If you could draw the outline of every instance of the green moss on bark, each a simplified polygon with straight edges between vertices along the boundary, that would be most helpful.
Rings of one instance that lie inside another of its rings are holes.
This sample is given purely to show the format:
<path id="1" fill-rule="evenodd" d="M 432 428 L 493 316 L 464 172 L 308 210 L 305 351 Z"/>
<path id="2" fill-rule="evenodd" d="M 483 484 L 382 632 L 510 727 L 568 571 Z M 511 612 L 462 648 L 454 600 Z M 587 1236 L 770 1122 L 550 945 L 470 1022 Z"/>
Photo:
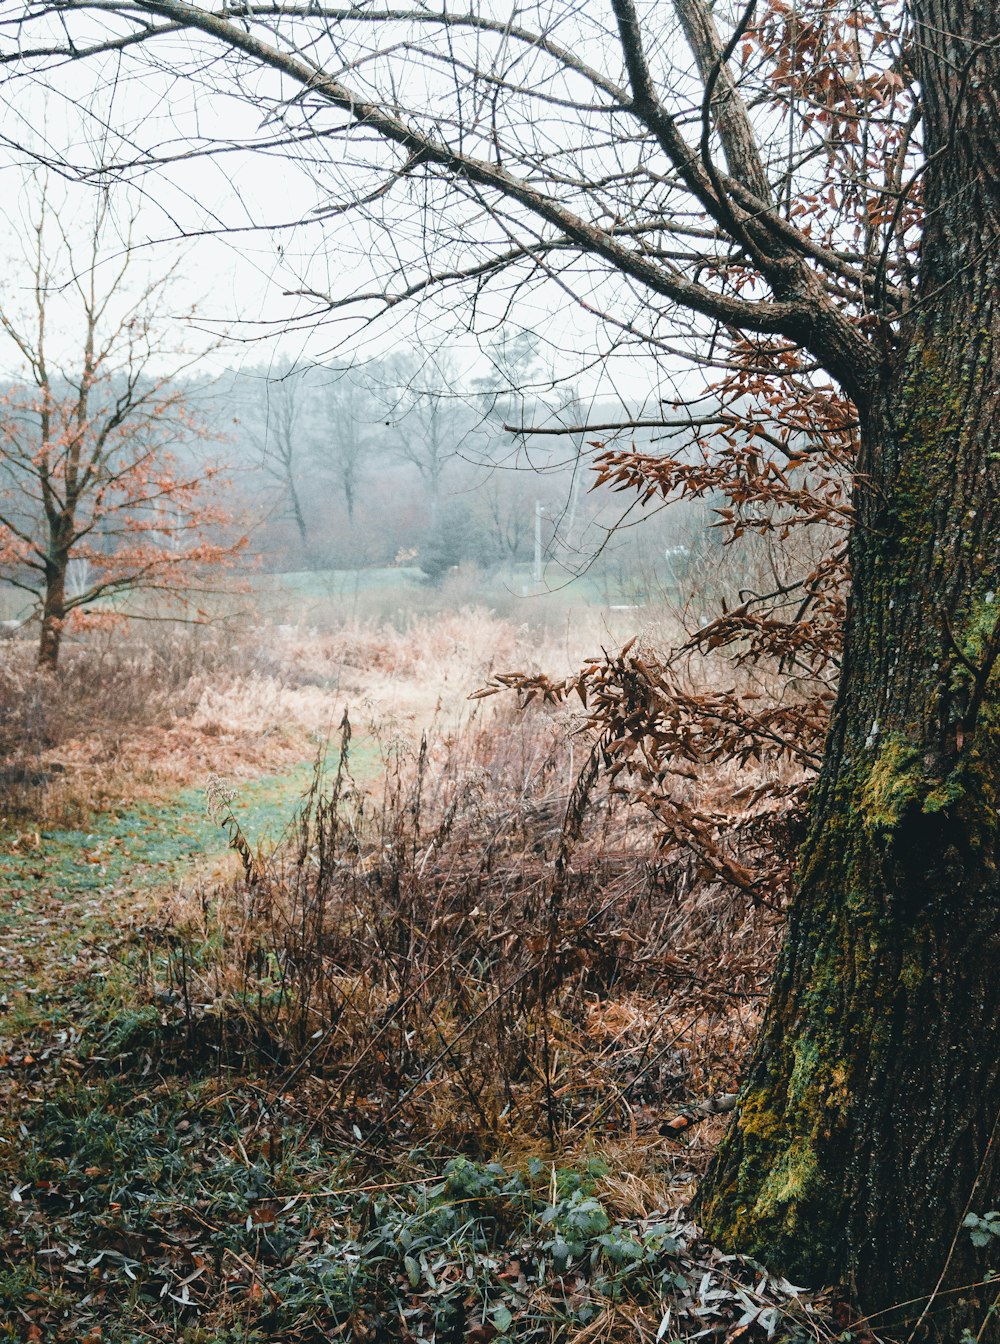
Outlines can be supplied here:
<path id="1" fill-rule="evenodd" d="M 861 824 L 870 832 L 890 832 L 895 830 L 908 812 L 923 802 L 929 788 L 924 777 L 921 751 L 896 739 L 889 739 L 884 743 L 860 788 L 855 810 Z"/>

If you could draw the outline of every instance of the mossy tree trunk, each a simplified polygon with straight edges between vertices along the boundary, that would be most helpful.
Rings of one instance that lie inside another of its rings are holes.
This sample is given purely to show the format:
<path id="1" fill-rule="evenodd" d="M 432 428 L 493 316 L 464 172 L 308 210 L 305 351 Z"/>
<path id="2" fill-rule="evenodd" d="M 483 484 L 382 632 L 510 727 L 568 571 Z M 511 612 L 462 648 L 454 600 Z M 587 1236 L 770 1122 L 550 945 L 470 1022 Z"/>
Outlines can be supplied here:
<path id="1" fill-rule="evenodd" d="M 1000 118 L 1000 8 L 991 0 L 913 0 L 914 52 L 925 100 L 926 222 L 921 256 L 920 299 L 897 350 L 887 355 L 880 384 L 862 411 L 863 442 L 857 482 L 852 591 L 842 681 L 801 865 L 799 889 L 764 1026 L 735 1116 L 701 1194 L 701 1217 L 709 1235 L 811 1283 L 840 1282 L 872 1314 L 914 1298 L 898 1317 L 922 1320 L 918 1336 L 957 1343 L 964 1325 L 977 1332 L 998 1290 L 962 1291 L 1000 1261 L 1000 1245 L 977 1252 L 962 1225 L 964 1215 L 1000 1206 L 1000 670 Z M 1000 1339 L 995 1321 L 981 1338 Z"/>

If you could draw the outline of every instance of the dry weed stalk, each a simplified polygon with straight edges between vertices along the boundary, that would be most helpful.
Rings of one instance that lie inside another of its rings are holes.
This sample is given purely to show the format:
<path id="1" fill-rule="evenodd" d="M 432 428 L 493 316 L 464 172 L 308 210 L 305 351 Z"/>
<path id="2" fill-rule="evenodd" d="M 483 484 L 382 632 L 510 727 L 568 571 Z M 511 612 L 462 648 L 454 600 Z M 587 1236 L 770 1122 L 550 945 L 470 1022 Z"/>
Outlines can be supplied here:
<path id="1" fill-rule="evenodd" d="M 319 761 L 288 852 L 260 873 L 233 800 L 227 813 L 252 860 L 245 882 L 174 910 L 175 934 L 186 947 L 202 949 L 197 969 L 187 971 L 201 1045 L 230 1058 L 249 1056 L 268 1069 L 272 1094 L 307 1105 L 315 1120 L 366 1152 L 428 1144 L 477 1152 L 502 1144 L 580 1145 L 597 1134 L 633 1136 L 656 1127 L 674 1103 L 731 1086 L 768 966 L 776 922 L 771 915 L 736 904 L 681 858 L 664 858 L 649 819 L 598 781 L 594 763 L 581 774 L 573 765 L 565 713 L 481 714 L 442 744 L 434 735 L 413 746 L 397 735 L 382 741 L 385 770 L 378 794 L 364 793 L 351 778 L 351 725 L 345 714 L 333 769 Z"/>

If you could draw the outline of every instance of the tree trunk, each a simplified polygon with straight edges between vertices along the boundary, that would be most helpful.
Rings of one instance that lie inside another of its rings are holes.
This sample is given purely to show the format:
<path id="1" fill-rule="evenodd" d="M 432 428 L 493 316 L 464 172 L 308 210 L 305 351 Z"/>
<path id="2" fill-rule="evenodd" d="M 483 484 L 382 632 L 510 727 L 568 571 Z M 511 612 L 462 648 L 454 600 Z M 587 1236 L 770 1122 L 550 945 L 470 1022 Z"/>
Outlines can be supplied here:
<path id="1" fill-rule="evenodd" d="M 58 664 L 63 626 L 65 619 L 66 581 L 69 556 L 58 552 L 55 557 L 48 560 L 46 567 L 46 584 L 42 612 L 39 648 L 37 664 L 39 668 L 54 671 Z"/>
<path id="2" fill-rule="evenodd" d="M 967 1325 L 977 1340 L 1000 1340 L 997 1317 L 978 1335 L 998 1288 L 966 1289 L 1000 1261 L 1000 1242 L 978 1251 L 961 1225 L 967 1212 L 984 1213 L 1000 1203 L 1000 808 L 1000 405 L 1000 8 L 991 0 L 914 0 L 915 50 L 925 101 L 926 221 L 921 260 L 921 298 L 899 354 L 887 357 L 882 384 L 862 412 L 863 440 L 855 493 L 853 580 L 842 681 L 800 870 L 800 884 L 763 1029 L 733 1121 L 700 1196 L 701 1219 L 713 1239 L 754 1254 L 800 1281 L 841 1283 L 868 1314 L 910 1303 L 872 1323 L 880 1330 L 893 1317 L 900 1333 L 955 1344 Z"/>
<path id="3" fill-rule="evenodd" d="M 308 539 L 307 528 L 298 493 L 290 470 L 287 477 L 287 484 L 293 516 L 300 538 L 301 543 L 304 548 L 308 546 Z"/>

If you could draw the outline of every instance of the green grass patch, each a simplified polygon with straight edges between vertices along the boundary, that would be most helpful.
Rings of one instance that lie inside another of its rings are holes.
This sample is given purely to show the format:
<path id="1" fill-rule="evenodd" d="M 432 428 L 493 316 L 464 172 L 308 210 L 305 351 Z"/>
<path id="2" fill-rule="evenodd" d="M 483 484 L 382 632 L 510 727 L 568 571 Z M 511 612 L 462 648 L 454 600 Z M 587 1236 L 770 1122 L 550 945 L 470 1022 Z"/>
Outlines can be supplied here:
<path id="1" fill-rule="evenodd" d="M 389 567 L 352 570 L 310 570 L 258 576 L 252 582 L 266 605 L 281 594 L 315 611 L 330 608 L 342 616 L 397 610 L 415 613 L 440 609 L 453 598 L 447 574 L 440 585 L 432 585 L 420 569 L 413 567 Z M 587 575 L 575 576 L 549 568 L 541 585 L 535 582 L 531 566 L 524 564 L 497 570 L 463 574 L 459 602 L 474 602 L 523 619 L 530 619 L 533 611 L 543 607 L 547 614 L 586 606 L 603 607 L 634 602 L 635 598 L 617 582 Z"/>
<path id="2" fill-rule="evenodd" d="M 13 897 L 29 898 L 44 894 L 69 899 L 81 895 L 112 892 L 124 886 L 131 891 L 165 886 L 192 875 L 195 863 L 221 855 L 229 847 L 225 830 L 209 812 L 207 794 L 204 788 L 188 788 L 161 800 L 125 804 L 92 817 L 86 829 L 52 829 L 39 832 L 37 845 L 25 847 L 22 838 L 14 845 L 15 836 L 0 842 L 0 889 Z M 232 808 L 247 838 L 268 853 L 280 842 L 294 818 L 313 780 L 314 763 L 305 761 L 280 774 L 233 786 Z M 362 778 L 376 767 L 376 746 L 362 742 L 352 749 L 352 769 Z M 9 907 L 0 907 L 0 923 L 13 917 Z"/>

